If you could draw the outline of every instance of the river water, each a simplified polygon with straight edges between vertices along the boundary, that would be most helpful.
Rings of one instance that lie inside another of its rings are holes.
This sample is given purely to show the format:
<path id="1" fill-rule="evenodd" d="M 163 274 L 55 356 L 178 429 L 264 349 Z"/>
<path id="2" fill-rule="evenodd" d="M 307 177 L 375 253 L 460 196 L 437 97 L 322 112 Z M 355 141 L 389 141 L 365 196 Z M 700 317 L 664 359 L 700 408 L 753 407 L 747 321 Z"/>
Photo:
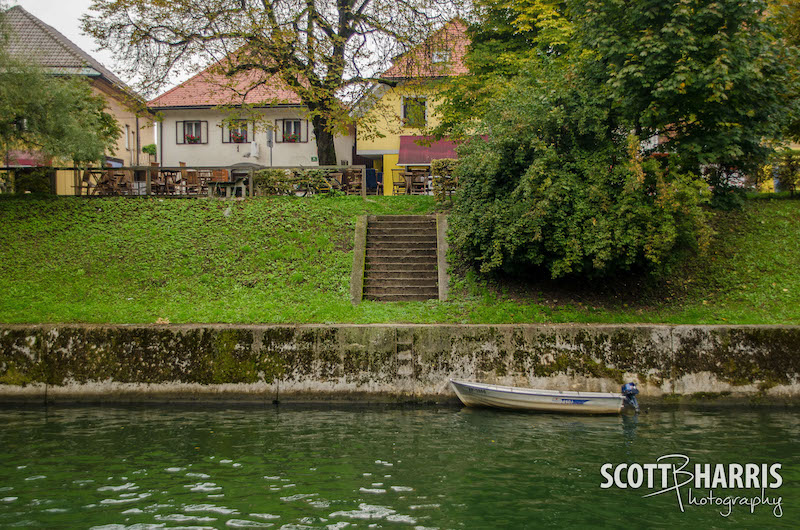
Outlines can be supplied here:
<path id="1" fill-rule="evenodd" d="M 800 523 L 800 417 L 796 411 L 740 409 L 694 410 L 664 409 L 634 416 L 586 417 L 447 408 L 371 408 L 281 407 L 100 407 L 0 408 L 0 527 L 87 528 L 269 527 L 276 528 L 571 528 L 604 527 L 797 528 Z M 699 503 L 709 490 L 693 490 L 695 504 L 687 504 L 688 486 L 649 497 L 643 496 L 663 488 L 658 474 L 653 488 L 603 488 L 602 464 L 646 464 L 668 454 L 685 455 L 693 464 L 780 464 L 781 487 L 764 490 L 717 487 L 712 493 L 719 498 L 767 499 L 770 507 Z"/>

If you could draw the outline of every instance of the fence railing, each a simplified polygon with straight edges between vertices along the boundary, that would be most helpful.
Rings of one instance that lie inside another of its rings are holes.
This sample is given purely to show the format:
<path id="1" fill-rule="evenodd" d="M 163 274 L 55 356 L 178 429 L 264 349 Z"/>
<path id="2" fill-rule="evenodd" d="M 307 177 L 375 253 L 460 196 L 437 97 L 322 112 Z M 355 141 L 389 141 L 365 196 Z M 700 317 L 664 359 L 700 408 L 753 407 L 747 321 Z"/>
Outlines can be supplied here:
<path id="1" fill-rule="evenodd" d="M 36 171 L 49 174 L 51 188 L 54 192 L 65 187 L 58 179 L 72 180 L 66 187 L 79 196 L 164 196 L 171 197 L 216 196 L 235 197 L 254 196 L 261 175 L 269 173 L 274 178 L 281 170 L 286 174 L 285 182 L 294 187 L 285 190 L 290 194 L 303 195 L 328 192 L 335 190 L 366 197 L 368 191 L 366 166 L 191 166 L 182 164 L 177 166 L 72 167 L 0 167 L 0 171 L 15 173 Z"/>

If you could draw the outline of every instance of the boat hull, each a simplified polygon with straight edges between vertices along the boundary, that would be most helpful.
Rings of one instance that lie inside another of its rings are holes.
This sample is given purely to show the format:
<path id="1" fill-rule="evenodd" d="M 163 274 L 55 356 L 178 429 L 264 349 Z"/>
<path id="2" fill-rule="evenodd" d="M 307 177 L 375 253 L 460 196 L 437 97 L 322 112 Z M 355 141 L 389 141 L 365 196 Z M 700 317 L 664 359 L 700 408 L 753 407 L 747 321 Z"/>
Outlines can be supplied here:
<path id="1" fill-rule="evenodd" d="M 517 410 L 576 413 L 581 414 L 617 414 L 621 412 L 624 404 L 624 398 L 623 394 L 591 392 L 569 392 L 532 389 L 450 380 L 451 385 L 458 397 L 464 405 L 471 407 L 485 407 Z"/>

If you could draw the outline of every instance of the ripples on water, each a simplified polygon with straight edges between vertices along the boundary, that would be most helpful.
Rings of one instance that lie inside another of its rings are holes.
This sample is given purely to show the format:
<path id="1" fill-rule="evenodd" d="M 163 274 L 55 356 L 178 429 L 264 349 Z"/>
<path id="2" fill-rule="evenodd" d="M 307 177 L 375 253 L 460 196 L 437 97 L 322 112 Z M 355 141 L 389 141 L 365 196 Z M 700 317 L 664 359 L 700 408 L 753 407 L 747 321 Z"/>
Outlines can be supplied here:
<path id="1" fill-rule="evenodd" d="M 484 410 L 433 409 L 211 408 L 83 408 L 0 408 L 0 526 L 126 528 L 209 528 L 232 527 L 314 528 L 502 528 L 630 526 L 637 527 L 694 526 L 727 528 L 733 526 L 797 527 L 800 522 L 800 458 L 797 453 L 800 421 L 794 412 L 729 409 L 713 411 L 661 411 L 635 417 L 580 417 L 496 412 Z M 751 514 L 742 507 L 725 519 L 712 507 L 691 507 L 681 514 L 673 495 L 644 499 L 632 490 L 600 490 L 600 466 L 606 462 L 650 462 L 667 453 L 682 453 L 701 463 L 782 462 L 784 516 L 778 520 L 764 507 Z"/>

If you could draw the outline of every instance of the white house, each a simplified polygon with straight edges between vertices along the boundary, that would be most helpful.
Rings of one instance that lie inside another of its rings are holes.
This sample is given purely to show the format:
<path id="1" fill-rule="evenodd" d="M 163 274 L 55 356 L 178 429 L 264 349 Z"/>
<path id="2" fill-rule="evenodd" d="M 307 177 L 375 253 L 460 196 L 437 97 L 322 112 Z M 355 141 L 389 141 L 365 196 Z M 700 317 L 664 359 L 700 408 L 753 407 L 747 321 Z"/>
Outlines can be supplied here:
<path id="1" fill-rule="evenodd" d="M 158 126 L 158 159 L 163 166 L 178 166 L 181 161 L 190 166 L 229 166 L 239 164 L 255 164 L 263 166 L 318 166 L 317 148 L 312 125 L 308 119 L 299 97 L 276 76 L 245 95 L 244 104 L 253 106 L 262 118 L 256 121 L 241 120 L 226 125 L 231 115 L 222 108 L 241 106 L 243 96 L 249 83 L 245 77 L 236 85 L 226 78 L 207 69 L 149 102 L 147 107 L 163 116 Z M 351 165 L 355 134 L 334 137 L 339 165 Z"/>

